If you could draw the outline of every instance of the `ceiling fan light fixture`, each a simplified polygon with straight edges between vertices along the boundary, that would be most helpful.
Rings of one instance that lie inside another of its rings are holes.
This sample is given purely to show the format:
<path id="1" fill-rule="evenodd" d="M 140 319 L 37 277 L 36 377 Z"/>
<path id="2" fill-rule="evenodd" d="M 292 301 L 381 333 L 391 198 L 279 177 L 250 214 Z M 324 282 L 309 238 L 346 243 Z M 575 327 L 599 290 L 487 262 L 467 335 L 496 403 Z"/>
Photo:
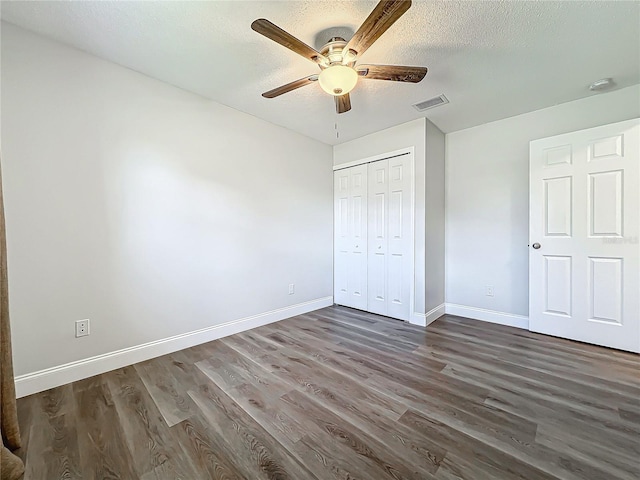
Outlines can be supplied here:
<path id="1" fill-rule="evenodd" d="M 330 66 L 322 71 L 319 75 L 319 83 L 322 89 L 329 94 L 335 96 L 339 96 L 347 94 L 356 86 L 358 79 L 358 74 L 355 69 L 348 66 L 338 64 Z"/>
<path id="2" fill-rule="evenodd" d="M 331 31 L 330 40 L 316 50 L 273 23 L 263 18 L 256 19 L 250 26 L 253 30 L 293 52 L 317 64 L 321 71 L 319 75 L 309 75 L 261 94 L 266 98 L 274 98 L 310 84 L 318 82 L 325 92 L 334 97 L 336 112 L 341 114 L 351 110 L 350 92 L 357 86 L 359 76 L 367 80 L 419 83 L 427 73 L 427 67 L 392 65 L 358 65 L 359 57 L 411 7 L 411 0 L 380 0 L 355 33 L 348 29 L 336 27 L 323 30 L 322 39 L 326 38 L 325 33 Z M 347 43 L 346 37 L 351 38 Z"/>

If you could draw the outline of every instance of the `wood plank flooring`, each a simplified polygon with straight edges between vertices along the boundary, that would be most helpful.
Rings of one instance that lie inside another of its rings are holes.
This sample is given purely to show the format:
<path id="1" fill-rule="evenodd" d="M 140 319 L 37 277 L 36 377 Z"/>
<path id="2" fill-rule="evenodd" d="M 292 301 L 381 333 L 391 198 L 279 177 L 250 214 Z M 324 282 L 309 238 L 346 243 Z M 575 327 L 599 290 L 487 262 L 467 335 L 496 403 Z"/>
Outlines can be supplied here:
<path id="1" fill-rule="evenodd" d="M 447 315 L 425 329 L 398 321 L 341 307 L 330 307 L 20 399 L 18 405 L 25 445 L 19 452 L 26 461 L 25 480 L 92 479 L 188 480 L 229 479 L 340 479 L 344 480 L 427 479 L 627 480 L 640 478 L 640 356 Z"/>

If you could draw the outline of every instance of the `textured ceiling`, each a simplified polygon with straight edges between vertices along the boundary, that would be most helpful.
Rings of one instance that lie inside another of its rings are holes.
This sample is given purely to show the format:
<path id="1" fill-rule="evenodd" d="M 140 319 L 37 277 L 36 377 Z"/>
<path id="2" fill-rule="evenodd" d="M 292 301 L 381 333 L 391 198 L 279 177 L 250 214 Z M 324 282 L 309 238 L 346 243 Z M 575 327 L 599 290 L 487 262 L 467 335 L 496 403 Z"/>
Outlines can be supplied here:
<path id="1" fill-rule="evenodd" d="M 459 1 L 436 2 L 414 1 L 413 7 L 362 56 L 363 63 L 422 65 L 429 67 L 428 75 L 419 85 L 361 80 L 351 95 L 353 111 L 337 116 L 332 99 L 315 84 L 273 99 L 263 99 L 260 93 L 318 71 L 317 66 L 249 29 L 253 19 L 265 17 L 312 46 L 319 32 L 334 26 L 356 29 L 378 2 L 374 1 L 341 2 L 309 1 L 233 1 L 202 2 L 54 1 L 2 2 L 2 19 L 119 64 L 329 144 L 336 144 L 426 115 L 444 131 L 449 132 L 591 95 L 587 88 L 593 80 L 613 76 L 619 88 L 640 82 L 640 2 L 520 1 L 501 2 Z M 444 93 L 451 103 L 420 114 L 411 105 Z"/>

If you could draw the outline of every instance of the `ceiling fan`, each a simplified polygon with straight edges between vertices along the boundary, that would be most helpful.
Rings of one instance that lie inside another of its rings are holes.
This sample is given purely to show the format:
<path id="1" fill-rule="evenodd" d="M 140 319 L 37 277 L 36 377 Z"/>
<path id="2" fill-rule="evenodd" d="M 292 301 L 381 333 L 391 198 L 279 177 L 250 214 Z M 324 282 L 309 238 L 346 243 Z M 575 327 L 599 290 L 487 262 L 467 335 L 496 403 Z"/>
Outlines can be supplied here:
<path id="1" fill-rule="evenodd" d="M 308 76 L 261 94 L 266 98 L 273 98 L 307 85 L 318 82 L 324 91 L 334 96 L 337 113 L 344 113 L 352 109 L 349 93 L 357 84 L 358 78 L 417 83 L 423 79 L 428 71 L 426 67 L 383 65 L 356 65 L 359 57 L 394 23 L 411 7 L 411 0 L 381 0 L 349 41 L 339 37 L 332 38 L 318 51 L 314 49 L 266 19 L 257 19 L 250 25 L 253 30 L 317 64 L 321 68 L 321 73 Z"/>

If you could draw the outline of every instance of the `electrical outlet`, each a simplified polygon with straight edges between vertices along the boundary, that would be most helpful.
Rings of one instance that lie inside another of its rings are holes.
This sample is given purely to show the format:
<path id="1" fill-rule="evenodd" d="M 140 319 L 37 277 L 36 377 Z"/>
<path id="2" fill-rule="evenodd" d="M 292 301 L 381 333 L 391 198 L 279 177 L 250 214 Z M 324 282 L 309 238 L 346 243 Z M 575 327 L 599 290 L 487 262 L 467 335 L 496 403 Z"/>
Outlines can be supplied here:
<path id="1" fill-rule="evenodd" d="M 293 295 L 295 292 L 295 284 L 291 283 L 293 284 L 289 284 L 288 294 L 291 295 Z"/>
<path id="2" fill-rule="evenodd" d="M 488 285 L 484 288 L 486 288 L 486 296 L 493 297 L 494 295 L 494 288 L 492 285 Z"/>
<path id="3" fill-rule="evenodd" d="M 89 319 L 85 319 L 83 320 L 79 320 L 75 322 L 75 331 L 76 329 L 75 336 L 77 337 L 88 336 L 90 333 L 90 321 Z"/>

